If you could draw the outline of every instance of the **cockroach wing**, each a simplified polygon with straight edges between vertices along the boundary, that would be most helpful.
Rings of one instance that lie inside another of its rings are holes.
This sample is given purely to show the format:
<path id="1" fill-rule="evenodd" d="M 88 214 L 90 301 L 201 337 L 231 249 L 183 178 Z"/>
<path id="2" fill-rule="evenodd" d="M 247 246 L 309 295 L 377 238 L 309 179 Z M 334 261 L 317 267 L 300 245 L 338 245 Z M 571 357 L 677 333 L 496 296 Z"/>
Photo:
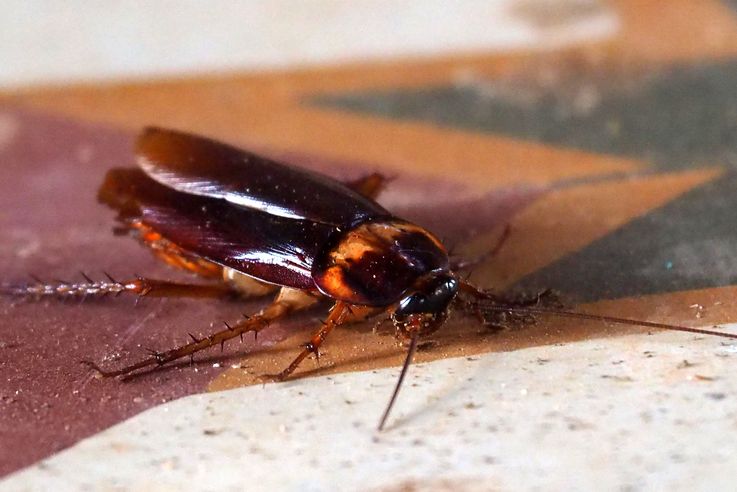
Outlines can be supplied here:
<path id="1" fill-rule="evenodd" d="M 311 273 L 315 256 L 320 252 L 335 230 L 335 226 L 303 220 L 288 219 L 253 209 L 236 207 L 223 200 L 179 192 L 155 182 L 138 169 L 113 169 L 108 174 L 99 192 L 99 199 L 118 211 L 120 220 L 134 227 L 139 224 L 177 246 L 188 255 L 232 268 L 265 282 L 301 289 L 316 290 Z"/>
<path id="2" fill-rule="evenodd" d="M 388 212 L 374 201 L 350 189 L 338 181 L 317 173 L 283 164 L 210 139 L 171 130 L 156 128 L 147 128 L 138 139 L 137 152 L 138 164 L 150 177 L 164 185 L 184 193 L 222 199 L 244 208 L 259 210 L 274 216 L 342 226 L 352 224 L 368 218 L 388 216 Z"/>

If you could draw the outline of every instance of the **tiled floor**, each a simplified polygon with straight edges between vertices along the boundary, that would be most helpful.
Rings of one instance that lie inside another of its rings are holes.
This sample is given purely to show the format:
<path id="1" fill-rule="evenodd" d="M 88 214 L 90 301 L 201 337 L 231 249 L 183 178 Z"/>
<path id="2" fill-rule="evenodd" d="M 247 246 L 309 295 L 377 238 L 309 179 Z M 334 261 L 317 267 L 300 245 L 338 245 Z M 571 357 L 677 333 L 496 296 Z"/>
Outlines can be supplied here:
<path id="1" fill-rule="evenodd" d="M 351 9 L 333 1 L 306 2 L 252 2 L 241 11 L 228 2 L 178 2 L 175 17 L 170 3 L 56 10 L 41 2 L 6 2 L 0 24 L 1 85 L 7 88 L 0 96 L 0 268 L 4 281 L 22 282 L 30 272 L 48 278 L 87 274 L 176 276 L 131 240 L 112 236 L 112 213 L 94 200 L 106 168 L 133 165 L 132 139 L 142 125 L 157 124 L 206 134 L 345 179 L 378 170 L 395 177 L 380 200 L 387 208 L 432 230 L 466 257 L 488 251 L 508 223 L 512 233 L 499 254 L 475 269 L 471 280 L 486 287 L 557 288 L 590 312 L 735 331 L 736 213 L 734 186 L 736 103 L 731 90 L 737 47 L 735 2 L 671 0 L 667 6 L 636 0 L 523 0 L 467 1 L 450 10 L 444 2 L 351 2 Z M 90 358 L 113 365 L 140 358 L 145 348 L 165 349 L 260 307 L 261 303 L 146 299 L 138 305 L 123 298 L 104 303 L 0 302 L 0 469 L 2 490 L 92 489 L 153 490 L 322 490 L 344 488 L 371 490 L 571 490 L 729 490 L 737 459 L 733 435 L 737 421 L 736 344 L 715 338 L 550 319 L 495 334 L 458 315 L 434 338 L 437 344 L 420 353 L 385 433 L 374 432 L 404 355 L 390 336 L 375 335 L 370 323 L 339 331 L 330 337 L 318 367 L 307 360 L 302 378 L 283 384 L 256 385 L 258 375 L 280 370 L 322 315 L 320 311 L 272 327 L 260 337 L 172 368 L 163 368 L 127 382 L 95 380 L 77 361 Z M 28 89 L 60 80 L 138 80 Z M 164 82 L 144 77 L 182 74 Z"/>

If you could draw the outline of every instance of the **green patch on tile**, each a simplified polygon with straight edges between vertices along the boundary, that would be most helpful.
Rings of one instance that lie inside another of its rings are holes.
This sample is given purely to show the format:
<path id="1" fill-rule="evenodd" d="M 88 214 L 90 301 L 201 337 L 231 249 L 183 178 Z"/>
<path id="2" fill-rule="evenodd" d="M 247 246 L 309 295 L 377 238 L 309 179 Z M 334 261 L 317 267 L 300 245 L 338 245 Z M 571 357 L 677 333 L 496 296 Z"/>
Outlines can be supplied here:
<path id="1" fill-rule="evenodd" d="M 419 121 L 456 129 L 497 134 L 599 153 L 639 158 L 663 168 L 674 169 L 707 165 L 728 165 L 737 168 L 737 61 L 729 61 L 718 64 L 702 64 L 669 68 L 629 77 L 622 74 L 610 77 L 605 73 L 597 73 L 592 76 L 570 77 L 571 82 L 552 87 L 534 83 L 487 80 L 431 87 L 325 95 L 309 99 L 311 104 L 403 120 Z"/>

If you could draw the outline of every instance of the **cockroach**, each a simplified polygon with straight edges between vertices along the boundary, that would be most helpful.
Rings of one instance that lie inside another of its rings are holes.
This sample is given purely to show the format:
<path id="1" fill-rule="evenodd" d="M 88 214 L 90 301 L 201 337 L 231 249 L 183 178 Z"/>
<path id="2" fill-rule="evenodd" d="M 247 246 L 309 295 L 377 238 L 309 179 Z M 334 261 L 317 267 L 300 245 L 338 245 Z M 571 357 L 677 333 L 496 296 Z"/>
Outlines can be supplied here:
<path id="1" fill-rule="evenodd" d="M 519 300 L 474 287 L 457 273 L 464 263 L 454 262 L 440 240 L 426 229 L 391 214 L 375 201 L 387 178 L 376 173 L 346 184 L 321 174 L 281 163 L 213 140 L 177 131 L 152 127 L 144 130 L 136 142 L 137 168 L 115 168 L 108 172 L 98 194 L 99 200 L 117 211 L 117 232 L 133 235 L 165 263 L 213 281 L 208 284 L 188 284 L 138 277 L 119 282 L 111 277 L 101 282 L 86 278 L 83 283 L 37 283 L 3 288 L 5 294 L 33 297 L 81 297 L 128 293 L 140 296 L 214 297 L 236 292 L 247 298 L 277 292 L 274 300 L 261 311 L 208 336 L 166 351 L 156 352 L 136 363 L 114 370 L 104 369 L 92 362 L 84 361 L 102 377 L 124 376 L 152 366 L 160 366 L 251 332 L 257 334 L 275 321 L 325 300 L 333 303 L 328 315 L 293 361 L 272 379 L 285 380 L 311 354 L 318 358 L 321 346 L 334 327 L 371 316 L 387 316 L 393 323 L 397 339 L 407 348 L 407 355 L 390 400 L 379 422 L 379 431 L 384 427 L 418 345 L 418 340 L 441 328 L 452 307 L 480 317 L 482 322 L 493 322 L 495 315 L 521 318 L 543 314 L 734 338 L 737 334 L 569 311 L 545 302 L 546 295 Z"/>

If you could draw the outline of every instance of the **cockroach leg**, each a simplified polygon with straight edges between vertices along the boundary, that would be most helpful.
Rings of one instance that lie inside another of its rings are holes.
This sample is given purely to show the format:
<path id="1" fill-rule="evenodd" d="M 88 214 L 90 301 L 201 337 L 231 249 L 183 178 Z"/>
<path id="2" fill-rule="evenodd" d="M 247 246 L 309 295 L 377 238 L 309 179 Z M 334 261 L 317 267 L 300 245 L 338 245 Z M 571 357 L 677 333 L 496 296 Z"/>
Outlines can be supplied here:
<path id="1" fill-rule="evenodd" d="M 151 356 L 135 364 L 130 365 L 117 370 L 108 371 L 103 369 L 95 363 L 90 361 L 82 361 L 82 363 L 95 370 L 99 376 L 106 378 L 127 375 L 135 371 L 151 366 L 160 366 L 172 361 L 189 356 L 213 346 L 224 344 L 228 340 L 237 337 L 246 332 L 257 332 L 268 326 L 270 320 L 263 316 L 254 316 L 247 320 L 242 320 L 237 323 L 230 325 L 224 330 L 219 331 L 200 340 L 190 335 L 192 342 L 171 350 L 160 352 L 152 351 Z"/>
<path id="2" fill-rule="evenodd" d="M 133 233 L 157 258 L 172 267 L 190 272 L 205 278 L 216 278 L 222 275 L 222 269 L 220 265 L 209 261 L 187 252 L 174 243 L 165 238 L 154 228 L 146 224 L 140 220 L 131 220 L 126 223 L 129 232 Z"/>
<path id="3" fill-rule="evenodd" d="M 499 253 L 511 234 L 511 226 L 507 224 L 501 234 L 493 248 L 486 252 L 471 259 L 457 258 L 451 258 L 450 270 L 455 272 L 472 268 L 494 257 Z"/>
<path id="4" fill-rule="evenodd" d="M 270 323 L 291 313 L 314 305 L 319 300 L 314 296 L 294 289 L 282 288 L 276 299 L 268 306 L 256 315 L 244 318 L 233 324 L 227 324 L 225 329 L 210 335 L 202 339 L 198 339 L 191 335 L 192 341 L 185 345 L 163 352 L 153 352 L 151 356 L 135 364 L 111 371 L 104 370 L 92 361 L 81 361 L 86 365 L 93 369 L 102 377 L 111 377 L 127 375 L 137 370 L 152 366 L 160 366 L 178 359 L 192 355 L 198 352 L 217 345 L 223 346 L 225 342 L 249 332 L 257 333 L 267 327 Z"/>
<path id="5" fill-rule="evenodd" d="M 322 326 L 317 330 L 307 343 L 303 345 L 303 349 L 291 363 L 284 370 L 277 374 L 264 375 L 262 378 L 266 381 L 282 381 L 289 377 L 297 368 L 303 360 L 313 353 L 319 359 L 319 348 L 332 330 L 336 326 L 359 321 L 369 318 L 385 310 L 384 309 L 351 305 L 341 301 L 337 301 L 332 308 L 329 315 L 326 320 L 322 322 Z"/>
<path id="6" fill-rule="evenodd" d="M 373 173 L 366 176 L 364 176 L 356 180 L 345 183 L 345 185 L 357 192 L 371 199 L 376 199 L 379 194 L 391 179 L 379 173 Z"/>
<path id="7" fill-rule="evenodd" d="M 511 302 L 503 296 L 479 289 L 465 282 L 460 282 L 460 293 L 468 299 L 460 301 L 461 308 L 472 314 L 481 314 L 482 316 L 495 313 L 512 316 L 516 320 L 525 320 L 539 315 L 543 315 L 623 325 L 636 326 L 704 335 L 715 336 L 732 339 L 737 339 L 737 333 L 722 332 L 715 330 L 676 325 L 610 316 L 600 315 L 562 309 L 560 302 L 552 291 L 545 291 L 523 302 Z"/>
<path id="8" fill-rule="evenodd" d="M 218 298 L 232 293 L 231 289 L 225 284 L 193 284 L 174 282 L 137 276 L 131 279 L 119 281 L 106 274 L 107 279 L 103 281 L 94 281 L 83 273 L 84 281 L 80 282 L 57 281 L 47 282 L 34 278 L 34 283 L 25 285 L 15 285 L 0 287 L 0 295 L 38 299 L 46 297 L 54 297 L 62 299 L 75 298 L 101 298 L 110 295 L 132 294 L 141 297 L 171 297 Z"/>
<path id="9" fill-rule="evenodd" d="M 546 289 L 533 294 L 525 293 L 499 293 L 489 290 L 483 290 L 479 289 L 465 281 L 460 281 L 460 297 L 462 301 L 462 307 L 467 308 L 471 308 L 470 314 L 475 314 L 475 308 L 479 306 L 479 301 L 487 301 L 499 305 L 507 306 L 511 309 L 529 307 L 564 308 L 565 304 L 559 294 L 555 291 L 551 289 Z"/>
<path id="10" fill-rule="evenodd" d="M 138 277 L 135 279 L 123 285 L 130 286 L 132 293 L 136 293 L 141 296 L 154 297 L 181 297 L 204 298 L 218 298 L 231 295 L 235 292 L 225 284 L 190 284 L 150 279 L 143 277 Z"/>
<path id="11" fill-rule="evenodd" d="M 290 364 L 284 370 L 277 374 L 265 375 L 263 379 L 278 381 L 283 381 L 292 374 L 303 360 L 311 354 L 313 354 L 319 359 L 319 348 L 334 327 L 344 323 L 352 314 L 345 302 L 337 301 L 332 308 L 328 317 L 322 324 L 322 325 L 313 335 L 308 342 L 304 344 L 304 348 Z"/>

